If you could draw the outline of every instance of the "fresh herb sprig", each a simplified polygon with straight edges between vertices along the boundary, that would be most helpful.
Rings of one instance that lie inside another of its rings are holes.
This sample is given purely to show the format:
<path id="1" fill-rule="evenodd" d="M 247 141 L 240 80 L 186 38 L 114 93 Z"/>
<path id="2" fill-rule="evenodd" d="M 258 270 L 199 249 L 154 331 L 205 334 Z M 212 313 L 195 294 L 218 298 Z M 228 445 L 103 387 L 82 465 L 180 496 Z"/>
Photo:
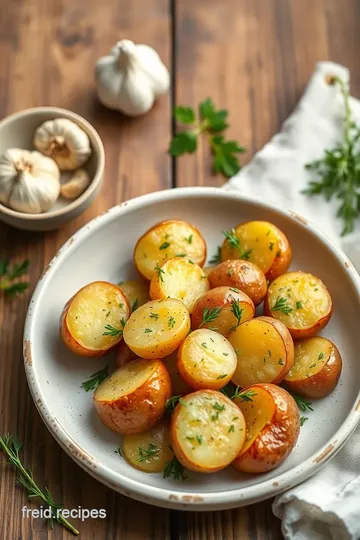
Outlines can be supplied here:
<path id="1" fill-rule="evenodd" d="M 234 387 L 234 386 L 230 384 L 220 389 L 221 394 L 222 393 L 231 399 L 239 398 L 243 400 L 244 401 L 253 401 L 253 397 L 257 395 L 257 393 L 253 390 L 252 389 L 244 391 L 239 387 L 238 386 Z"/>
<path id="2" fill-rule="evenodd" d="M 227 119 L 228 111 L 224 110 L 217 110 L 211 98 L 208 98 L 200 103 L 198 118 L 194 109 L 190 107 L 178 106 L 174 108 L 174 116 L 178 122 L 188 126 L 192 125 L 192 129 L 178 132 L 174 137 L 170 143 L 169 152 L 171 156 L 175 157 L 180 156 L 186 153 L 194 153 L 197 149 L 200 134 L 206 134 L 213 157 L 212 169 L 216 173 L 220 173 L 226 177 L 230 177 L 236 174 L 240 169 L 240 164 L 237 155 L 243 153 L 247 150 L 235 141 L 226 140 L 221 133 L 228 128 Z"/>
<path id="3" fill-rule="evenodd" d="M 61 505 L 54 502 L 48 489 L 41 490 L 36 483 L 34 479 L 32 470 L 24 466 L 19 455 L 19 452 L 22 447 L 22 443 L 18 440 L 16 436 L 12 437 L 9 434 L 3 437 L 0 436 L 0 448 L 6 455 L 9 463 L 15 466 L 18 471 L 18 481 L 26 490 L 29 498 L 39 497 L 51 510 L 50 524 L 53 529 L 54 520 L 55 521 L 64 526 L 75 535 L 79 535 L 79 531 L 66 519 L 62 516 L 61 509 Z"/>
<path id="4" fill-rule="evenodd" d="M 180 395 L 174 395 L 166 400 L 165 405 L 165 409 L 169 414 L 173 414 L 172 413 L 179 402 L 182 396 Z"/>
<path id="5" fill-rule="evenodd" d="M 277 297 L 275 304 L 271 307 L 271 311 L 280 311 L 285 314 L 287 315 L 294 310 L 291 307 L 287 305 L 287 299 L 283 297 Z"/>
<path id="6" fill-rule="evenodd" d="M 212 322 L 217 319 L 220 313 L 221 309 L 222 308 L 216 307 L 212 309 L 206 308 L 204 308 L 202 321 L 199 326 L 200 329 L 204 324 L 207 324 Z"/>
<path id="7" fill-rule="evenodd" d="M 307 401 L 300 396 L 288 391 L 291 394 L 295 401 L 297 405 L 300 410 L 305 412 L 308 411 L 313 411 L 312 404 L 311 402 Z"/>
<path id="8" fill-rule="evenodd" d="M 171 460 L 166 463 L 165 466 L 163 473 L 163 478 L 166 478 L 171 476 L 176 480 L 183 480 L 183 481 L 187 479 L 187 477 L 184 471 L 184 468 L 175 456 Z"/>
<path id="9" fill-rule="evenodd" d="M 123 330 L 125 326 L 126 322 L 124 318 L 121 319 L 121 324 L 122 328 L 116 328 L 109 324 L 105 325 L 105 329 L 106 331 L 101 335 L 106 336 L 110 336 L 115 337 L 124 335 L 123 334 Z"/>
<path id="10" fill-rule="evenodd" d="M 150 442 L 147 449 L 146 448 L 138 447 L 138 461 L 141 462 L 149 460 L 159 455 L 160 449 L 154 443 Z"/>
<path id="11" fill-rule="evenodd" d="M 328 201 L 334 198 L 338 199 L 340 203 L 337 212 L 337 217 L 341 218 L 343 223 L 342 235 L 350 234 L 354 229 L 355 220 L 360 214 L 360 153 L 359 149 L 360 127 L 356 125 L 352 117 L 349 101 L 349 92 L 346 84 L 340 77 L 330 75 L 327 79 L 328 84 L 338 86 L 343 97 L 345 113 L 343 132 L 343 139 L 333 149 L 326 149 L 322 158 L 305 165 L 306 169 L 313 172 L 319 179 L 310 181 L 308 186 L 302 193 L 312 196 L 321 195 Z"/>
<path id="12" fill-rule="evenodd" d="M 95 389 L 107 378 L 109 373 L 108 374 L 109 367 L 107 364 L 105 367 L 98 371 L 92 374 L 88 380 L 84 381 L 81 385 L 82 388 L 87 392 Z"/>
<path id="13" fill-rule="evenodd" d="M 240 301 L 238 300 L 233 300 L 232 303 L 231 307 L 231 311 L 237 320 L 237 324 L 230 330 L 232 330 L 236 329 L 240 324 L 241 322 L 242 314 L 244 310 L 244 309 L 240 307 Z"/>
<path id="14" fill-rule="evenodd" d="M 217 264 L 221 262 L 221 248 L 219 245 L 217 248 L 217 251 L 213 257 L 209 260 L 209 264 L 214 265 L 212 264 Z"/>
<path id="15" fill-rule="evenodd" d="M 0 258 L 0 290 L 3 290 L 7 296 L 15 296 L 25 291 L 29 287 L 30 283 L 28 282 L 13 282 L 25 274 L 26 274 L 30 263 L 28 259 L 26 259 L 20 263 L 15 263 L 11 268 L 9 265 L 9 260 L 5 258 Z"/>

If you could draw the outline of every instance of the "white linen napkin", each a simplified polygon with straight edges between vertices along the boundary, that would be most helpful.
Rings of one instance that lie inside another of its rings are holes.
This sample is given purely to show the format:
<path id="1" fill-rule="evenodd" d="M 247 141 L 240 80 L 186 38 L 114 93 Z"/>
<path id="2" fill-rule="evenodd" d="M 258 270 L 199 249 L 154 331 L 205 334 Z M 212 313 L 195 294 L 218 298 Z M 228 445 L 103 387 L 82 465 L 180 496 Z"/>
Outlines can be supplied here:
<path id="1" fill-rule="evenodd" d="M 345 67 L 329 62 L 322 62 L 317 65 L 306 90 L 295 110 L 285 122 L 280 130 L 263 149 L 256 154 L 251 162 L 226 184 L 225 189 L 235 189 L 255 197 L 275 202 L 286 208 L 294 210 L 311 220 L 339 246 L 343 249 L 360 272 L 360 223 L 356 223 L 356 232 L 341 238 L 342 222 L 335 217 L 339 201 L 328 203 L 321 197 L 309 197 L 300 193 L 308 184 L 310 177 L 304 166 L 308 162 L 321 158 L 326 148 L 330 149 L 343 138 L 344 102 L 337 85 L 328 85 L 324 78 L 329 75 L 337 75 L 348 83 L 350 74 Z M 282 519 L 282 531 L 286 540 L 360 540 L 360 426 L 350 440 L 338 455 L 318 473 L 300 485 L 276 497 L 272 507 L 275 515 Z M 360 124 L 360 102 L 352 97 L 350 103 L 355 122 Z"/>

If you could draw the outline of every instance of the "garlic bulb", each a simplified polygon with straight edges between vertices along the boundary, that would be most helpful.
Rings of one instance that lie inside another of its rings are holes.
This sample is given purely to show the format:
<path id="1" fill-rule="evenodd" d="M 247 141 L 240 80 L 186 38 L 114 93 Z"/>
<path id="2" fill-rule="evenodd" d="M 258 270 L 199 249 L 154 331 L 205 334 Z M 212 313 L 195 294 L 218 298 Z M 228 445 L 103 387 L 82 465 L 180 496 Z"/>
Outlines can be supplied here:
<path id="1" fill-rule="evenodd" d="M 14 148 L 8 150 L 0 156 L 0 202 L 16 211 L 33 214 L 44 212 L 53 206 L 60 194 L 60 173 L 57 165 L 53 159 L 44 156 L 40 153 L 36 151 L 32 152 L 25 150 Z"/>
<path id="2" fill-rule="evenodd" d="M 129 40 L 123 40 L 116 43 L 109 55 L 99 59 L 96 65 L 96 76 L 98 97 L 103 104 L 109 108 L 118 110 L 128 115 L 133 116 L 141 115 L 150 110 L 156 98 L 168 91 L 170 84 L 170 78 L 169 73 L 156 51 L 147 45 L 137 45 Z"/>
<path id="3" fill-rule="evenodd" d="M 83 165 L 91 154 L 90 142 L 87 135 L 77 124 L 70 120 L 62 118 L 44 122 L 35 132 L 34 139 L 34 145 L 37 150 L 46 155 L 54 159 L 60 170 L 73 170 Z"/>
<path id="4" fill-rule="evenodd" d="M 70 180 L 61 186 L 61 196 L 67 199 L 74 199 L 80 196 L 86 189 L 90 185 L 91 181 L 90 177 L 86 170 L 82 169 L 78 169 L 73 175 Z"/>

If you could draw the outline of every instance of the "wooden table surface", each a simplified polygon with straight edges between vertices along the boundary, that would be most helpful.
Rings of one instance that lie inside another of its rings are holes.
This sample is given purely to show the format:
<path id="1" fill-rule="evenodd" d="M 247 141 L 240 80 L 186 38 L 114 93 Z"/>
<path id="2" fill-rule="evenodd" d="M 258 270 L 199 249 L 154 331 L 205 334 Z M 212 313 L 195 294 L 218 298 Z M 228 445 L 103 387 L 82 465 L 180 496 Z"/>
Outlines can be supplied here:
<path id="1" fill-rule="evenodd" d="M 105 181 L 101 194 L 86 213 L 60 230 L 44 234 L 21 232 L 4 225 L 0 227 L 0 253 L 18 261 L 26 256 L 31 260 L 30 275 L 32 286 L 28 293 L 11 302 L 0 299 L 0 433 L 16 433 L 25 444 L 24 459 L 35 467 L 35 476 L 67 508 L 105 508 L 108 518 L 75 523 L 85 540 L 206 540 L 282 539 L 280 523 L 272 514 L 270 501 L 235 510 L 209 513 L 170 511 L 142 504 L 115 493 L 90 477 L 63 452 L 44 426 L 31 399 L 24 373 L 22 355 L 22 335 L 25 316 L 31 293 L 44 267 L 70 235 L 103 211 L 126 199 L 157 190 L 186 185 L 221 185 L 224 178 L 211 176 L 208 146 L 201 144 L 196 155 L 183 157 L 174 162 L 167 154 L 168 143 L 175 128 L 171 113 L 174 104 L 195 105 L 210 95 L 217 105 L 229 110 L 231 127 L 228 134 L 248 148 L 243 164 L 268 140 L 295 106 L 318 60 L 332 59 L 351 68 L 352 94 L 360 96 L 360 2 L 356 0 L 115 0 L 17 0 L 9 3 L 2 0 L 0 24 L 0 117 L 33 106 L 52 105 L 71 109 L 88 119 L 99 132 L 105 145 L 106 157 Z M 157 50 L 172 73 L 172 91 L 158 102 L 150 113 L 138 119 L 130 119 L 104 109 L 95 100 L 93 72 L 96 59 L 107 52 L 116 40 L 128 38 L 151 45 Z M 41 520 L 21 519 L 21 508 L 28 503 L 23 490 L 15 486 L 15 475 L 10 467 L 2 464 L 0 480 L 0 538 L 4 540 L 25 539 L 68 539 L 72 536 L 58 525 L 52 532 Z"/>

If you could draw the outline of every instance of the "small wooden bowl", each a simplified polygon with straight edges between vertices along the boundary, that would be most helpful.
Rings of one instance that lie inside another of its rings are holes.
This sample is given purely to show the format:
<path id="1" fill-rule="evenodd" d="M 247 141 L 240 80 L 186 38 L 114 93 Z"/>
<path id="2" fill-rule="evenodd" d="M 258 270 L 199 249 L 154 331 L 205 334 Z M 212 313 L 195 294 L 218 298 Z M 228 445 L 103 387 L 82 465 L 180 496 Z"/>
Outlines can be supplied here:
<path id="1" fill-rule="evenodd" d="M 60 197 L 53 207 L 45 213 L 37 214 L 28 214 L 16 211 L 0 203 L 0 220 L 17 228 L 35 231 L 43 231 L 56 229 L 80 215 L 88 208 L 98 193 L 103 181 L 105 161 L 104 147 L 99 135 L 92 125 L 82 117 L 68 110 L 54 107 L 40 107 L 24 110 L 9 116 L 0 122 L 0 154 L 11 148 L 20 148 L 28 150 L 34 150 L 33 139 L 35 131 L 43 122 L 60 118 L 70 119 L 88 134 L 92 151 L 90 158 L 84 165 L 92 180 L 86 191 L 73 201 L 68 201 Z"/>

